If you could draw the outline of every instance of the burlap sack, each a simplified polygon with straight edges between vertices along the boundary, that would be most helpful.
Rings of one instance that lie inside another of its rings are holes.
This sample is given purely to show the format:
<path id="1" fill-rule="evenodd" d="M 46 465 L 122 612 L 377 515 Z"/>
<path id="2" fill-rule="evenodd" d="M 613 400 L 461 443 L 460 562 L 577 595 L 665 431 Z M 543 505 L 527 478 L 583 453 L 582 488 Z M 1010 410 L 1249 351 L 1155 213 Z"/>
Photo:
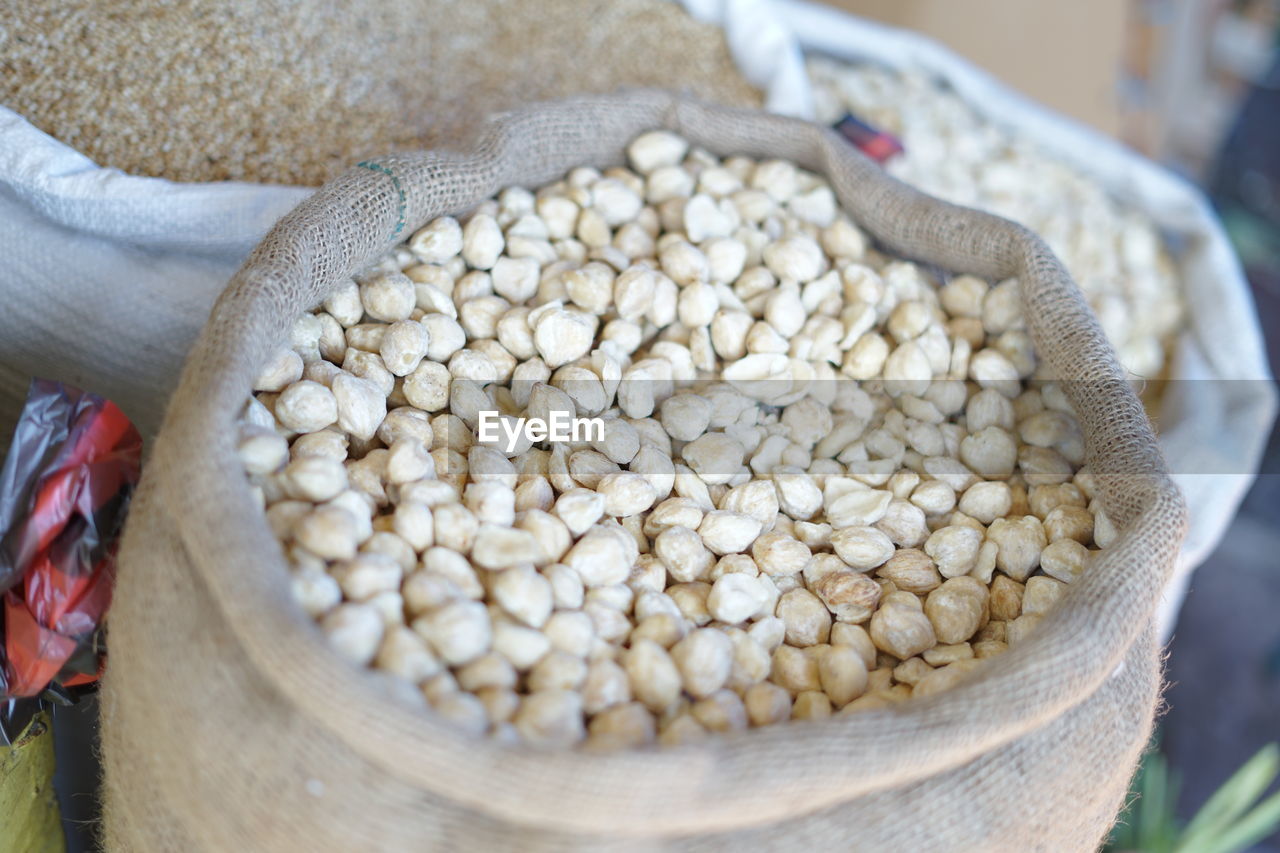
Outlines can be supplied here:
<path id="1" fill-rule="evenodd" d="M 1150 621 L 1186 526 L 1183 502 L 1167 475 L 1148 421 L 1073 283 L 1041 242 L 1018 225 L 932 200 L 888 178 L 829 131 L 806 123 L 645 92 L 540 105 L 496 120 L 473 153 L 394 156 L 344 174 L 283 219 L 230 283 L 193 351 L 157 442 L 123 544 L 103 708 L 107 839 L 112 850 L 703 849 L 1088 850 L 1097 846 L 1116 814 L 1151 724 L 1160 679 Z M 1102 504 L 1122 533 L 1025 643 L 991 661 L 953 691 L 860 715 L 776 726 L 677 749 L 605 755 L 543 751 L 469 739 L 405 698 L 387 678 L 342 664 L 290 597 L 283 558 L 241 476 L 233 448 L 234 425 L 258 365 L 299 312 L 315 304 L 330 287 L 432 216 L 462 212 L 507 184 L 539 185 L 580 164 L 618 164 L 630 137 L 656 126 L 671 128 L 715 152 L 784 157 L 827 174 L 850 214 L 891 250 L 948 268 L 994 278 L 1020 276 L 1031 332 L 1042 359 L 1062 377 L 1080 417 Z"/>

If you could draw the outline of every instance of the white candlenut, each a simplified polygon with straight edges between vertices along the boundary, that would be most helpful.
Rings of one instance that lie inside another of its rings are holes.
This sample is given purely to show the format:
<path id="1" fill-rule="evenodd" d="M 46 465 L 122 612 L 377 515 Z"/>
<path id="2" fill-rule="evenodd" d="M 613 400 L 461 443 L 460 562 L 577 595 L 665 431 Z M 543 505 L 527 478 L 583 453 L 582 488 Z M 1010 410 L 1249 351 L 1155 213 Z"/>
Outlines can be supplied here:
<path id="1" fill-rule="evenodd" d="M 816 57 L 808 62 L 819 122 L 834 122 L 848 111 L 899 136 L 906 150 L 885 164 L 891 174 L 949 201 L 984 209 L 1023 224 L 1043 237 L 1069 270 L 1096 311 L 1124 366 L 1139 377 L 1159 376 L 1166 360 L 1166 344 L 1183 322 L 1185 310 L 1175 268 L 1152 220 L 1109 196 L 1102 186 L 1007 128 L 992 125 L 958 95 L 922 74 L 897 72 L 875 65 L 848 65 Z M 991 320 L 991 332 L 1004 329 L 1020 316 L 1020 306 L 983 306 L 991 285 L 972 276 L 956 276 L 940 293 L 942 308 L 954 317 Z"/>
<path id="2" fill-rule="evenodd" d="M 1115 535 L 1082 468 L 1083 434 L 1058 386 L 1031 382 L 1039 370 L 1022 315 L 1019 284 L 957 275 L 938 288 L 929 271 L 874 251 L 822 179 L 782 161 L 719 160 L 663 130 L 634 141 L 631 169 L 575 169 L 564 181 L 534 190 L 513 187 L 459 221 L 443 216 L 297 321 L 261 371 L 235 440 L 246 474 L 288 561 L 293 594 L 345 659 L 418 685 L 434 712 L 472 734 L 549 746 L 612 749 L 670 745 L 790 719 L 815 719 L 946 689 L 966 669 L 1022 640 Z M 508 437 L 478 442 L 479 423 L 495 414 Z M 559 440 L 548 425 L 562 416 L 589 428 Z"/>

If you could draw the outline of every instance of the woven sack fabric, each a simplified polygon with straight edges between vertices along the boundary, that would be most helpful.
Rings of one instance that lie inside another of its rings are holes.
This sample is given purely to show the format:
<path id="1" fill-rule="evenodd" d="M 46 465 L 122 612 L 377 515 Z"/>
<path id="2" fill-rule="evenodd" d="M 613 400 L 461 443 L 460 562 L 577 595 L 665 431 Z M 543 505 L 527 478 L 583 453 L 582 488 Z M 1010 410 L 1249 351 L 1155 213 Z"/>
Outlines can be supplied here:
<path id="1" fill-rule="evenodd" d="M 103 706 L 107 839 L 110 850 L 696 850 L 787 849 L 1071 851 L 1096 849 L 1114 818 L 1151 725 L 1160 681 L 1151 621 L 1187 525 L 1182 497 L 1170 481 L 1151 428 L 1098 325 L 1060 264 L 1037 238 L 1020 226 L 925 196 L 888 177 L 828 130 L 808 123 L 647 91 L 542 104 L 496 118 L 469 154 L 429 153 L 388 157 L 337 178 L 281 220 L 231 281 L 194 346 L 155 445 L 123 542 Z M 1028 639 L 947 692 L 856 715 L 773 726 L 674 749 L 605 754 L 545 751 L 472 739 L 432 716 L 389 677 L 343 664 L 291 598 L 284 560 L 238 466 L 234 427 L 259 366 L 299 313 L 315 305 L 330 288 L 434 216 L 464 212 L 506 185 L 539 186 L 580 165 L 619 165 L 629 139 L 655 126 L 669 128 L 716 153 L 785 158 L 826 175 L 848 212 L 888 250 L 945 268 L 995 279 L 1019 276 L 1031 335 L 1041 359 L 1060 378 L 1078 413 L 1100 502 L 1120 533 Z"/>

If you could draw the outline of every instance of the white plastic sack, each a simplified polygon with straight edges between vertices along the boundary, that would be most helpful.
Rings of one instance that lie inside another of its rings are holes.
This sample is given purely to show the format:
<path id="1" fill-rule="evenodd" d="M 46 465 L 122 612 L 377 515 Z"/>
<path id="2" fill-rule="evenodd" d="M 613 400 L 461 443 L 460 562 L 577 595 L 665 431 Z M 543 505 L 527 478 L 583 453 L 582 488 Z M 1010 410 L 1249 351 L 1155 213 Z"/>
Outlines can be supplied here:
<path id="1" fill-rule="evenodd" d="M 214 300 L 249 251 L 279 217 L 310 193 L 305 189 L 232 183 L 180 184 L 99 168 L 88 158 L 38 130 L 19 115 L 0 106 L 0 233 L 4 259 L 0 272 L 0 451 L 6 449 L 31 376 L 58 379 L 102 394 L 119 404 L 147 436 L 155 430 L 189 347 L 202 325 Z"/>

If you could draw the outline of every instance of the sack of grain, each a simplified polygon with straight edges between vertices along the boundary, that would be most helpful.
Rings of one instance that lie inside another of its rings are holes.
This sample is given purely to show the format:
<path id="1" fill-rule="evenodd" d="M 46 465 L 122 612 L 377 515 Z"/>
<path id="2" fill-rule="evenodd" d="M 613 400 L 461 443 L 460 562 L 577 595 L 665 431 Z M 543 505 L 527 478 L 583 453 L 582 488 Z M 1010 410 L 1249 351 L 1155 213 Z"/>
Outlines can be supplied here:
<path id="1" fill-rule="evenodd" d="M 1182 497 L 1170 481 L 1151 428 L 1098 325 L 1060 264 L 1034 235 L 1005 221 L 933 200 L 891 179 L 830 132 L 801 122 L 645 92 L 540 105 L 497 119 L 471 153 L 388 156 L 344 174 L 283 219 L 230 282 L 186 364 L 135 503 L 121 554 L 103 711 L 107 837 L 111 849 L 269 849 L 465 847 L 474 849 L 788 847 L 856 843 L 859 848 L 1094 849 L 1110 826 L 1150 729 L 1159 681 L 1152 620 L 1186 528 Z M 600 754 L 540 749 L 465 736 L 394 679 L 352 667 L 330 648 L 292 596 L 290 573 L 236 455 L 239 418 L 264 365 L 299 316 L 435 216 L 463 214 L 508 185 L 538 187 L 579 166 L 621 166 L 628 141 L 653 128 L 669 128 L 714 154 L 780 158 L 826 175 L 845 210 L 889 251 L 992 280 L 1018 277 L 1028 331 L 1044 368 L 1059 377 L 1079 420 L 1097 501 L 1116 533 L 1032 634 L 945 692 L 858 713 L 737 733 L 676 748 Z"/>

